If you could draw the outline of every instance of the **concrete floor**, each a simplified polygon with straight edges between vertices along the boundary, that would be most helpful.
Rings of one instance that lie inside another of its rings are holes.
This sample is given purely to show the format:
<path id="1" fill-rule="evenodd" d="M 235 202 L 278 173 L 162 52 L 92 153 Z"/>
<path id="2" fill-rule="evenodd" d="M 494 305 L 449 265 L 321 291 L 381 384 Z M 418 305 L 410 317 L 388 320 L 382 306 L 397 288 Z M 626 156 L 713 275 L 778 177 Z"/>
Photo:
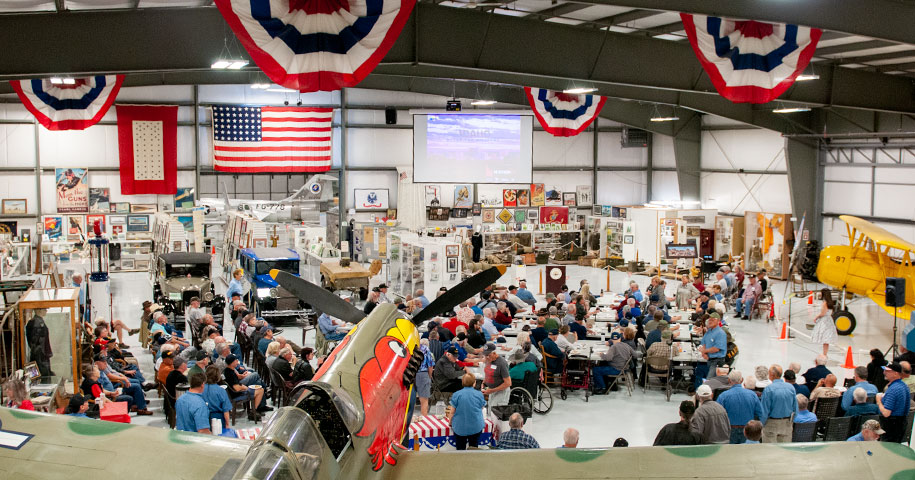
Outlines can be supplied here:
<path id="1" fill-rule="evenodd" d="M 560 400 L 556 391 L 553 410 L 546 416 L 535 415 L 525 428 L 544 448 L 562 445 L 562 432 L 570 426 L 581 431 L 580 447 L 610 446 L 618 436 L 626 438 L 631 446 L 650 445 L 663 424 L 678 421 L 678 403 L 688 397 L 684 394 L 675 394 L 668 403 L 658 389 L 645 393 L 638 387 L 630 398 L 624 390 L 592 398 L 586 403 L 582 392 L 571 392 L 567 400 Z M 800 334 L 788 341 L 778 341 L 776 323 L 763 320 L 746 321 L 735 319 L 730 312 L 726 317 L 740 351 L 736 367 L 746 373 L 758 365 L 780 364 L 784 366 L 793 361 L 800 362 L 803 370 L 809 368 L 822 347 L 811 343 Z M 891 343 L 892 318 L 868 299 L 861 299 L 848 306 L 857 317 L 858 325 L 854 335 L 840 338 L 839 344 L 831 348 L 829 367 L 840 379 L 851 376 L 850 370 L 841 368 L 847 349 L 850 345 L 855 353 L 855 365 L 866 365 L 869 361 L 867 353 L 871 348 L 887 349 Z M 116 273 L 111 276 L 115 316 L 134 328 L 139 325 L 142 301 L 151 298 L 152 292 L 147 275 L 140 273 Z M 567 283 L 575 289 L 581 279 L 587 278 L 594 293 L 608 289 L 607 272 L 589 267 L 567 266 Z M 803 323 L 811 321 L 819 305 L 808 306 L 805 298 L 794 298 L 791 305 L 791 325 L 802 334 L 809 334 Z M 167 427 L 156 392 L 149 392 L 153 417 L 133 417 L 134 424 Z M 648 277 L 631 275 L 613 271 L 609 277 L 609 290 L 616 292 L 624 291 L 630 279 L 635 279 L 644 288 L 648 283 Z M 776 281 L 772 287 L 780 318 L 788 316 L 788 304 L 781 304 L 785 291 L 785 283 Z M 134 346 L 131 351 L 139 358 L 142 370 L 150 378 L 152 374 L 152 356 Z M 525 275 L 530 289 L 536 293 L 543 267 L 526 267 Z M 302 338 L 297 328 L 284 328 L 284 335 L 293 340 Z M 499 281 L 503 284 L 515 283 L 514 269 L 510 269 Z M 242 418 L 236 428 L 247 428 L 255 425 Z M 230 339 L 235 336 L 228 321 L 225 336 Z M 131 337 L 126 343 L 136 345 L 138 337 Z M 217 280 L 217 290 L 224 290 L 226 286 Z M 313 345 L 314 337 L 309 335 L 305 344 Z M 673 293 L 674 281 L 669 281 L 669 293 Z M 382 279 L 377 277 L 372 284 L 381 283 Z M 899 324 L 900 331 L 906 320 L 901 320 Z"/>

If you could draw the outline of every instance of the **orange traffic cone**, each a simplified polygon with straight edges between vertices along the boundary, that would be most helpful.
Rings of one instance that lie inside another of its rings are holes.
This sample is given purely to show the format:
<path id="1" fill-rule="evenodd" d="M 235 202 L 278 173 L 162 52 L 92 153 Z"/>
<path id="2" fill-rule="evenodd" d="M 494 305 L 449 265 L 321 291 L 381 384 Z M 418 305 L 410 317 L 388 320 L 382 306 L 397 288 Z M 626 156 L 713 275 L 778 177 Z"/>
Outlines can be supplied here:
<path id="1" fill-rule="evenodd" d="M 810 290 L 807 300 L 808 305 L 812 305 L 813 303 L 813 292 L 811 291 Z"/>
<path id="2" fill-rule="evenodd" d="M 788 340 L 787 323 L 783 321 L 781 331 L 779 338 L 779 340 Z"/>
<path id="3" fill-rule="evenodd" d="M 851 369 L 857 368 L 854 366 L 852 348 L 850 345 L 847 350 L 846 359 L 845 357 L 845 362 L 842 366 L 842 368 Z"/>
<path id="4" fill-rule="evenodd" d="M 770 303 L 770 308 L 768 316 L 769 319 L 774 319 L 775 317 L 775 313 L 774 302 L 772 303 Z"/>

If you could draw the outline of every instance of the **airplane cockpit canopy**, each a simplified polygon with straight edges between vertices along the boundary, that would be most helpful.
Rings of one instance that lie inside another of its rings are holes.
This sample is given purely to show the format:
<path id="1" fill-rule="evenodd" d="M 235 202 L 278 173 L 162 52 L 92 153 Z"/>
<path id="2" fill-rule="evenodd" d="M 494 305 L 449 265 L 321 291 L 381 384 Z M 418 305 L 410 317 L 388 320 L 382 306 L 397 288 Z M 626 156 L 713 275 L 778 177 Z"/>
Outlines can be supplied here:
<path id="1" fill-rule="evenodd" d="M 337 466 L 313 419 L 303 411 L 294 407 L 285 407 L 279 410 L 260 433 L 233 478 L 235 480 L 311 480 L 316 478 L 322 467 L 329 467 L 336 470 Z"/>

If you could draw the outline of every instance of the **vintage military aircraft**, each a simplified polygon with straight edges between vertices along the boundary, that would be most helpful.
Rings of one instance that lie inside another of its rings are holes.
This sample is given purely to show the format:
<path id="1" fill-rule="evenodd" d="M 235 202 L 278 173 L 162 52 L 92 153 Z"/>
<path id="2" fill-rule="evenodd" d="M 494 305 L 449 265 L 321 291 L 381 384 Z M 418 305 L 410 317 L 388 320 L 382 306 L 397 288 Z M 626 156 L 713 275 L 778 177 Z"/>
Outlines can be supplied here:
<path id="1" fill-rule="evenodd" d="M 202 198 L 198 200 L 198 206 L 207 207 L 205 214 L 211 217 L 224 217 L 227 211 L 236 210 L 248 213 L 263 221 L 274 222 L 288 220 L 305 220 L 300 210 L 297 215 L 296 210 L 309 209 L 317 210 L 317 202 L 327 201 L 333 198 L 332 182 L 338 181 L 337 177 L 324 174 L 317 174 L 310 177 L 304 185 L 287 197 L 278 201 L 235 199 L 229 199 L 228 193 L 224 193 L 224 198 Z M 223 191 L 228 192 L 224 183 Z"/>
<path id="2" fill-rule="evenodd" d="M 205 435 L 0 408 L 0 448 L 0 478 L 31 479 L 73 479 L 107 474 L 138 479 L 184 478 L 189 479 L 282 480 L 388 479 L 545 478 L 609 479 L 634 478 L 677 479 L 717 472 L 730 478 L 777 478 L 826 476 L 838 471 L 852 479 L 904 479 L 915 475 L 915 454 L 905 445 L 880 442 L 846 442 L 826 444 L 766 445 L 717 445 L 615 449 L 556 449 L 460 452 L 401 452 L 415 400 L 412 383 L 420 362 L 418 324 L 451 307 L 500 277 L 502 272 L 494 268 L 477 274 L 439 297 L 412 319 L 389 304 L 378 305 L 368 317 L 331 293 L 290 274 L 275 272 L 277 283 L 333 317 L 359 322 L 331 353 L 313 379 L 300 385 L 291 406 L 279 409 L 253 443 Z"/>
<path id="3" fill-rule="evenodd" d="M 915 309 L 915 297 L 912 293 L 915 286 L 915 266 L 913 268 L 915 245 L 880 227 L 858 217 L 843 214 L 839 218 L 846 223 L 849 241 L 849 245 L 839 245 L 827 246 L 821 251 L 816 271 L 819 281 L 841 291 L 839 307 L 834 311 L 833 316 L 838 333 L 842 335 L 849 335 L 855 329 L 856 321 L 854 315 L 847 311 L 845 304 L 845 292 L 868 297 L 890 314 L 907 320 Z M 906 279 L 906 306 L 896 308 L 885 306 L 886 277 L 901 277 Z"/>

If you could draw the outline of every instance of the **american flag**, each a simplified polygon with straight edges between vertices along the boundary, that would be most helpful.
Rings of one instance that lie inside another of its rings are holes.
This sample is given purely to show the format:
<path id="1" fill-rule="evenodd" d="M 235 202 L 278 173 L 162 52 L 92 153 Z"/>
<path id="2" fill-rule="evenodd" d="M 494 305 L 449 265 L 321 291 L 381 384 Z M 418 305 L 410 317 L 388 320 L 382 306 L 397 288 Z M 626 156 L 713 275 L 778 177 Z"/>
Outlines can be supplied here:
<path id="1" fill-rule="evenodd" d="M 218 171 L 235 172 L 323 172 L 330 169 L 333 108 L 293 107 L 257 107 L 233 105 L 212 106 L 214 169 Z"/>

